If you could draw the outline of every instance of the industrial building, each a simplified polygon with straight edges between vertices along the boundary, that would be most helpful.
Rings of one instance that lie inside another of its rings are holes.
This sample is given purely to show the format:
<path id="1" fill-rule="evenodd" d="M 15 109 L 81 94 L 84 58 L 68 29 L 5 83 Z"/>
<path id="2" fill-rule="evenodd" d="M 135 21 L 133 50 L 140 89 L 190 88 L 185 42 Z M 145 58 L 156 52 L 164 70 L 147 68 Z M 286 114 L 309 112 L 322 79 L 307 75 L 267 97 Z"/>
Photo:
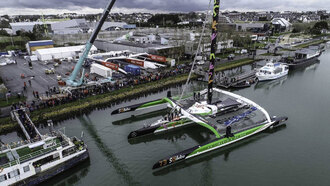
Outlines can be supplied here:
<path id="1" fill-rule="evenodd" d="M 127 29 L 135 29 L 136 27 L 136 25 L 134 24 L 128 24 L 125 22 L 104 22 L 103 26 L 102 26 L 101 30 L 106 31 L 120 30 Z M 90 24 L 90 28 L 94 28 L 96 27 L 96 23 L 92 22 L 93 23 L 88 23 Z"/>
<path id="2" fill-rule="evenodd" d="M 10 23 L 10 25 L 12 29 L 13 34 L 17 34 L 15 33 L 18 31 L 33 32 L 33 29 L 35 25 L 42 25 L 45 23 L 41 22 L 17 22 L 15 23 Z"/>
<path id="3" fill-rule="evenodd" d="M 183 55 L 183 51 L 182 47 L 178 46 L 166 45 L 157 44 L 149 43 L 138 43 L 127 41 L 115 41 L 95 40 L 94 45 L 98 48 L 96 49 L 102 50 L 107 52 L 112 51 L 119 51 L 128 50 L 132 52 L 139 53 L 147 53 L 156 55 L 165 56 L 169 58 L 173 58 L 175 59 Z"/>
<path id="4" fill-rule="evenodd" d="M 35 52 L 37 49 L 41 49 L 52 48 L 54 47 L 54 42 L 51 40 L 41 40 L 39 41 L 30 41 L 26 43 L 26 49 L 29 55 L 35 54 Z"/>
<path id="5" fill-rule="evenodd" d="M 236 26 L 236 31 L 250 31 L 255 33 L 263 31 L 265 27 L 265 24 L 263 23 L 237 23 Z"/>
<path id="6" fill-rule="evenodd" d="M 73 19 L 71 20 L 62 21 L 58 22 L 55 22 L 51 24 L 51 28 L 54 34 L 72 34 L 83 33 L 87 33 L 89 30 L 90 29 L 85 19 Z"/>
<path id="7" fill-rule="evenodd" d="M 79 57 L 80 53 L 82 53 L 85 46 L 83 45 L 78 46 L 62 47 L 43 49 L 37 49 L 36 52 L 35 52 L 38 58 L 38 60 L 43 61 L 55 59 L 73 58 Z M 93 45 L 90 51 L 91 54 L 95 53 L 97 50 L 98 49 L 94 46 Z"/>
<path id="8" fill-rule="evenodd" d="M 290 22 L 283 18 L 275 18 L 270 22 L 274 25 L 275 31 L 276 32 L 283 32 L 290 31 L 290 30 L 292 26 L 292 24 Z"/>

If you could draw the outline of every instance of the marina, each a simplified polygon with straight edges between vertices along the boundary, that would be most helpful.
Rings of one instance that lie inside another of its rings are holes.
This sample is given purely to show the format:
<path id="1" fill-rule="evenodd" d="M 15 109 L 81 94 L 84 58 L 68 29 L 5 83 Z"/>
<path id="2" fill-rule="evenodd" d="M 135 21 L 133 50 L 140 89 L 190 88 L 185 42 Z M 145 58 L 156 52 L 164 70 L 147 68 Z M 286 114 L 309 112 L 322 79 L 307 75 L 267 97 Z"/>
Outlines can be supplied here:
<path id="1" fill-rule="evenodd" d="M 330 51 L 326 50 L 320 57 L 320 62 L 308 69 L 298 69 L 289 73 L 286 80 L 281 83 L 282 79 L 256 84 L 249 88 L 233 91 L 256 102 L 263 103 L 264 108 L 274 115 L 285 113 L 290 118 L 286 127 L 275 128 L 250 138 L 245 141 L 181 163 L 156 172 L 152 171 L 153 164 L 162 158 L 175 152 L 179 152 L 196 145 L 203 144 L 215 138 L 208 130 L 200 126 L 190 127 L 165 134 L 152 135 L 131 141 L 127 141 L 128 132 L 141 128 L 146 124 L 161 118 L 165 111 L 144 117 L 132 117 L 130 121 L 117 124 L 123 117 L 119 115 L 115 116 L 109 115 L 115 108 L 100 110 L 55 124 L 53 128 L 58 129 L 65 127 L 67 136 L 80 136 L 82 130 L 85 134 L 84 138 L 90 153 L 90 163 L 83 163 L 76 169 L 70 170 L 59 177 L 63 181 L 59 182 L 56 178 L 44 183 L 44 185 L 58 185 L 64 182 L 68 182 L 74 185 L 99 184 L 159 184 L 159 181 L 164 181 L 159 185 L 175 184 L 178 176 L 188 184 L 201 183 L 215 184 L 220 181 L 226 184 L 239 184 L 243 182 L 235 178 L 239 176 L 244 179 L 244 183 L 251 184 L 265 185 L 274 177 L 280 177 L 280 179 L 273 179 L 273 184 L 280 184 L 284 182 L 292 184 L 312 184 L 327 185 L 328 164 L 329 158 L 323 155 L 328 153 L 327 133 L 330 129 L 328 124 L 329 117 L 322 112 L 311 113 L 310 108 L 326 109 L 329 102 L 327 98 L 330 93 L 330 89 L 314 82 L 325 83 L 329 75 L 326 69 L 330 67 L 326 61 L 330 55 Z M 136 100 L 137 104 L 154 100 L 167 95 L 167 91 Z M 2 141 L 6 143 L 16 137 L 16 132 L 1 137 Z M 256 181 L 246 174 L 247 170 L 261 178 Z M 48 132 L 48 127 L 42 125 L 38 128 L 41 133 Z M 197 89 L 203 89 L 203 85 L 198 82 L 193 86 Z M 208 173 L 208 179 L 206 180 L 200 169 Z M 118 107 L 124 107 L 131 104 L 127 102 L 118 105 Z M 291 177 L 306 175 L 297 180 Z M 316 161 L 310 162 L 305 161 L 312 157 Z M 313 176 L 319 179 L 311 180 L 307 176 Z M 285 96 L 297 94 L 300 90 L 299 96 Z M 320 148 L 315 149 L 315 142 Z M 251 171 L 250 166 L 256 167 Z M 313 136 L 313 138 L 306 138 L 306 136 Z M 125 117 L 131 116 L 129 112 Z M 321 90 L 315 93 L 315 89 Z M 235 176 L 231 173 L 235 171 Z"/>
<path id="2" fill-rule="evenodd" d="M 116 11 L 127 8 L 122 1 L 112 10 L 117 0 L 109 0 L 102 14 L 86 14 L 66 13 L 55 15 L 40 15 L 0 15 L 0 185 L 210 185 L 327 185 L 330 158 L 324 155 L 329 153 L 328 134 L 330 130 L 328 111 L 330 89 L 327 82 L 330 78 L 328 60 L 330 55 L 329 36 L 330 13 L 325 10 L 303 12 L 299 15 L 295 12 L 241 12 L 224 10 L 219 0 L 210 1 L 208 8 L 201 12 L 148 14 L 133 13 L 134 17 Z M 69 2 L 71 8 L 77 4 Z"/>

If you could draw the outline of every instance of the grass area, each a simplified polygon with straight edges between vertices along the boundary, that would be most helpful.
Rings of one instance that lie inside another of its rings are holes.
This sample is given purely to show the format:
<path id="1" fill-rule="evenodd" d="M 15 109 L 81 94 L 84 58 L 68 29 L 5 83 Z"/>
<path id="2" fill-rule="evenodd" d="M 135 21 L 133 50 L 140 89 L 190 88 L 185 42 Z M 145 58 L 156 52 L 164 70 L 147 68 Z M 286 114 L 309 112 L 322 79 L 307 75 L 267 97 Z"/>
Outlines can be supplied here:
<path id="1" fill-rule="evenodd" d="M 244 59 L 236 60 L 229 63 L 221 64 L 216 66 L 215 69 L 216 73 L 217 71 L 221 71 L 229 69 L 238 67 L 244 65 L 250 64 L 256 61 L 250 58 L 246 58 Z"/>
<path id="2" fill-rule="evenodd" d="M 312 45 L 318 45 L 322 43 L 325 43 L 327 41 L 323 40 L 317 40 L 319 41 L 315 41 L 307 43 L 301 44 L 294 47 L 300 49 L 305 48 Z"/>
<path id="3" fill-rule="evenodd" d="M 8 36 L 1 36 L 0 39 L 0 43 L 5 42 L 11 42 L 13 39 L 13 42 L 25 42 L 31 40 L 27 37 L 15 36 L 12 37 Z"/>
<path id="4" fill-rule="evenodd" d="M 16 122 L 12 121 L 13 120 L 9 117 L 4 117 L 6 118 L 0 118 L 0 134 L 4 134 L 8 132 L 10 132 L 16 129 L 19 129 L 19 125 Z"/>
<path id="5" fill-rule="evenodd" d="M 276 42 L 276 39 L 271 38 L 270 40 L 269 38 L 269 42 L 274 43 Z"/>
<path id="6" fill-rule="evenodd" d="M 11 106 L 12 104 L 17 103 L 21 101 L 22 102 L 26 100 L 26 97 L 17 98 L 15 95 L 15 97 L 9 98 L 8 101 L 8 103 L 6 99 L 0 99 L 0 108 L 3 107 Z"/>
<path id="7" fill-rule="evenodd" d="M 268 44 L 262 43 L 256 43 L 252 45 L 253 47 L 258 48 L 263 48 Z"/>
<path id="8" fill-rule="evenodd" d="M 225 59 L 231 54 L 227 53 L 229 54 L 216 54 L 216 57 L 223 59 Z M 238 56 L 236 54 L 233 55 Z"/>
<path id="9" fill-rule="evenodd" d="M 194 61 L 192 60 L 194 59 L 186 59 L 184 60 L 180 60 L 176 62 L 176 65 L 184 64 L 188 64 Z"/>

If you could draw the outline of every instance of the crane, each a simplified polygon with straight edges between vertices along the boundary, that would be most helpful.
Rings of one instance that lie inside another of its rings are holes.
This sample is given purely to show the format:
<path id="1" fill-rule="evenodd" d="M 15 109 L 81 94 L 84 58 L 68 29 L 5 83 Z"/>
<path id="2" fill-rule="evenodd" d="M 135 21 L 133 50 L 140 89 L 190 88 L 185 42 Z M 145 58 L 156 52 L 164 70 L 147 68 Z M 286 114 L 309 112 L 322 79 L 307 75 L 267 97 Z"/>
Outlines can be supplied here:
<path id="1" fill-rule="evenodd" d="M 66 83 L 68 86 L 72 86 L 77 87 L 82 85 L 83 83 L 84 74 L 84 70 L 83 68 L 82 74 L 79 80 L 77 82 L 76 78 L 81 69 L 84 62 L 87 57 L 92 46 L 97 36 L 103 25 L 113 6 L 116 1 L 117 0 L 111 0 L 104 11 L 100 20 L 96 28 L 93 32 L 85 46 L 83 53 L 83 54 L 79 59 L 73 71 L 70 76 L 66 81 Z"/>

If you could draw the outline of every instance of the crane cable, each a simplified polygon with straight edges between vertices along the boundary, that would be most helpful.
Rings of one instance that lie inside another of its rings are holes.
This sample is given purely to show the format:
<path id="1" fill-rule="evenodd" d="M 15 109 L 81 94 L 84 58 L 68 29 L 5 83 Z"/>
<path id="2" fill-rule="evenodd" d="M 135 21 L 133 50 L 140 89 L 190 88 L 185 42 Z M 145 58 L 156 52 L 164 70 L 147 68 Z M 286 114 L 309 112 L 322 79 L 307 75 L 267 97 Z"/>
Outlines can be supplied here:
<path id="1" fill-rule="evenodd" d="M 179 102 L 182 98 L 191 77 L 195 64 L 197 57 L 197 56 L 199 53 L 200 47 L 202 40 L 205 30 L 206 24 L 207 23 L 210 10 L 211 4 L 211 0 L 209 1 L 209 5 L 208 10 L 206 14 L 204 24 L 203 22 L 203 27 L 201 35 L 199 41 L 198 46 L 196 51 L 194 60 L 189 74 L 187 80 L 185 84 L 182 92 L 178 101 Z"/>

